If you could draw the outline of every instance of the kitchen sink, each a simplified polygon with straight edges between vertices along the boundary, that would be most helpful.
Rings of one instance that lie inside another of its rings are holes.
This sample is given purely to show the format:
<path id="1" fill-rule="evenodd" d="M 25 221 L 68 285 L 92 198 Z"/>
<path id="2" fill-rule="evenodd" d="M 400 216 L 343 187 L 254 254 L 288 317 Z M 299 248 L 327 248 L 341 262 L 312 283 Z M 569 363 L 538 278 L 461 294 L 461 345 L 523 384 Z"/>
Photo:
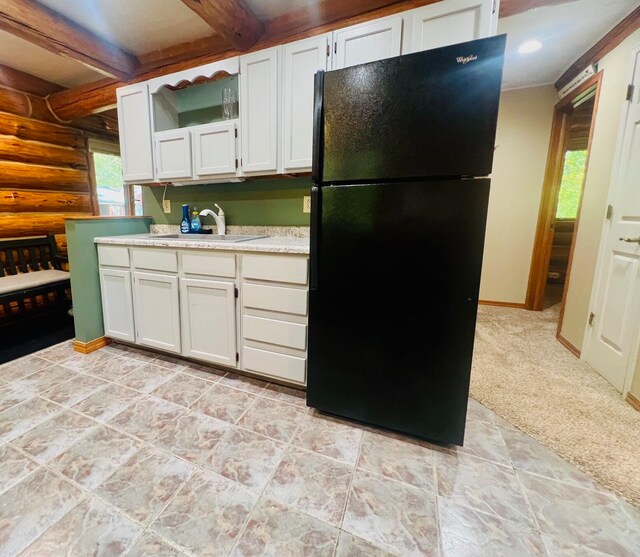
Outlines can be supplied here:
<path id="1" fill-rule="evenodd" d="M 210 241 L 235 243 L 258 239 L 267 238 L 267 235 L 234 235 L 226 234 L 228 235 L 208 234 L 187 234 L 183 235 L 179 234 L 169 234 L 167 235 L 153 235 L 152 238 L 160 238 L 168 240 L 173 240 L 180 241 L 184 240 L 191 241 Z"/>

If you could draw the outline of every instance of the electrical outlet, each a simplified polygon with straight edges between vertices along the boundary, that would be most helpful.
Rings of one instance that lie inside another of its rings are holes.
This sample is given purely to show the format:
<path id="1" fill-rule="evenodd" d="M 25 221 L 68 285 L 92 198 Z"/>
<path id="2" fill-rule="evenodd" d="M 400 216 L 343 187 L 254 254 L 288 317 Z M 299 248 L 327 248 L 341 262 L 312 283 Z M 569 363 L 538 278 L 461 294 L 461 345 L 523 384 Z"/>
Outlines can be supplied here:
<path id="1" fill-rule="evenodd" d="M 165 199 L 163 202 L 163 209 L 164 213 L 171 213 L 171 200 Z"/>
<path id="2" fill-rule="evenodd" d="M 303 213 L 310 213 L 311 211 L 311 196 L 304 196 L 303 199 Z"/>

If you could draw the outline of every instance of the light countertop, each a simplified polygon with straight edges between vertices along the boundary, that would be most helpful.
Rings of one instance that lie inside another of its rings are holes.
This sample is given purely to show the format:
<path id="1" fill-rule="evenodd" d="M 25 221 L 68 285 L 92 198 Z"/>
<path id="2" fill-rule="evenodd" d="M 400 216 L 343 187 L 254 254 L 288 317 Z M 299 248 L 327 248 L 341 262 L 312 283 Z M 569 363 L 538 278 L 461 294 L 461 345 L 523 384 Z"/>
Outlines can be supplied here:
<path id="1" fill-rule="evenodd" d="M 138 234 L 136 235 L 129 235 L 98 237 L 94 238 L 96 244 L 135 246 L 172 248 L 181 249 L 203 249 L 245 252 L 282 253 L 293 254 L 309 254 L 309 238 L 291 237 L 270 237 L 238 242 L 226 242 L 207 238 L 205 234 L 194 237 L 187 235 L 183 238 L 163 238 L 161 234 Z"/>

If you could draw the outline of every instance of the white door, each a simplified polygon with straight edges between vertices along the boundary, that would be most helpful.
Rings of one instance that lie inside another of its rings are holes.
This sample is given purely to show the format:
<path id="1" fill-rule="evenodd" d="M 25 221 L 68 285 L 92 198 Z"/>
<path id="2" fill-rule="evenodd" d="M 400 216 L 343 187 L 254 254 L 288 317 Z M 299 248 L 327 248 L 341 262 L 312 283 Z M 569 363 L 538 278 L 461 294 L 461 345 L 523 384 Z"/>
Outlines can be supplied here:
<path id="1" fill-rule="evenodd" d="M 235 174 L 237 166 L 236 151 L 236 138 L 237 134 L 235 121 L 226 123 L 210 124 L 190 128 L 193 143 L 194 157 L 194 172 L 197 178 L 211 176 Z"/>
<path id="2" fill-rule="evenodd" d="M 134 272 L 134 299 L 136 334 L 137 343 L 144 346 L 152 347 L 176 353 L 181 351 L 178 277 L 154 273 Z"/>
<path id="3" fill-rule="evenodd" d="M 279 69 L 278 64 L 281 47 L 275 47 L 240 57 L 240 107 L 242 158 L 242 170 L 246 173 L 258 173 L 269 174 L 277 171 L 278 131 L 278 97 Z"/>
<path id="4" fill-rule="evenodd" d="M 617 389 L 622 392 L 628 388 L 627 379 L 630 367 L 634 365 L 638 347 L 638 338 L 640 327 L 640 51 L 636 56 L 634 79 L 635 92 L 628 106 L 624 120 L 624 128 L 619 146 L 609 199 L 613 208 L 611 219 L 606 221 L 598 263 L 596 288 L 591 307 L 593 315 L 585 337 L 584 359 Z"/>
<path id="5" fill-rule="evenodd" d="M 494 34 L 494 16 L 493 12 L 494 6 L 494 0 L 448 0 L 444 2 L 440 2 L 417 9 L 412 12 L 413 23 L 412 28 L 411 52 L 417 52 L 490 36 Z"/>
<path id="6" fill-rule="evenodd" d="M 191 142 L 189 130 L 182 129 L 159 132 L 154 133 L 155 141 L 155 147 L 157 170 L 156 177 L 159 181 L 186 178 L 192 178 Z"/>
<path id="7" fill-rule="evenodd" d="M 326 70 L 329 57 L 330 33 L 288 44 L 283 47 L 284 99 L 283 119 L 284 123 L 283 144 L 283 170 L 310 170 L 312 161 L 313 125 L 314 82 L 315 73 L 319 70 Z"/>
<path id="8" fill-rule="evenodd" d="M 150 105 L 150 101 L 146 82 L 133 85 L 120 88 L 116 90 L 122 172 L 124 181 L 137 183 L 154 180 Z"/>
<path id="9" fill-rule="evenodd" d="M 334 32 L 334 47 L 333 70 L 401 55 L 402 25 L 402 15 L 379 19 L 374 21 L 345 28 Z"/>
<path id="10" fill-rule="evenodd" d="M 105 336 L 135 343 L 134 315 L 131 282 L 131 273 L 127 270 L 100 268 L 99 272 L 102 302 Z"/>
<path id="11" fill-rule="evenodd" d="M 182 325 L 182 354 L 187 357 L 236 367 L 236 328 L 235 287 L 233 283 L 210 280 L 180 278 L 181 319 Z"/>

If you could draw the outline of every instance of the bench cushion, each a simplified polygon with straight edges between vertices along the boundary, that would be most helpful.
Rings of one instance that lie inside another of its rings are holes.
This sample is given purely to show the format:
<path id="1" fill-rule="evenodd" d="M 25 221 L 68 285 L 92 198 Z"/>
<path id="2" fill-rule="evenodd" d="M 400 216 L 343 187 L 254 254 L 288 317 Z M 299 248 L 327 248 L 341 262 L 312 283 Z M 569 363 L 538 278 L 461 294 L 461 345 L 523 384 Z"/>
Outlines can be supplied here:
<path id="1" fill-rule="evenodd" d="M 68 280 L 70 276 L 68 272 L 57 270 L 45 270 L 0 277 L 0 295 L 18 291 L 25 290 L 61 281 Z"/>

